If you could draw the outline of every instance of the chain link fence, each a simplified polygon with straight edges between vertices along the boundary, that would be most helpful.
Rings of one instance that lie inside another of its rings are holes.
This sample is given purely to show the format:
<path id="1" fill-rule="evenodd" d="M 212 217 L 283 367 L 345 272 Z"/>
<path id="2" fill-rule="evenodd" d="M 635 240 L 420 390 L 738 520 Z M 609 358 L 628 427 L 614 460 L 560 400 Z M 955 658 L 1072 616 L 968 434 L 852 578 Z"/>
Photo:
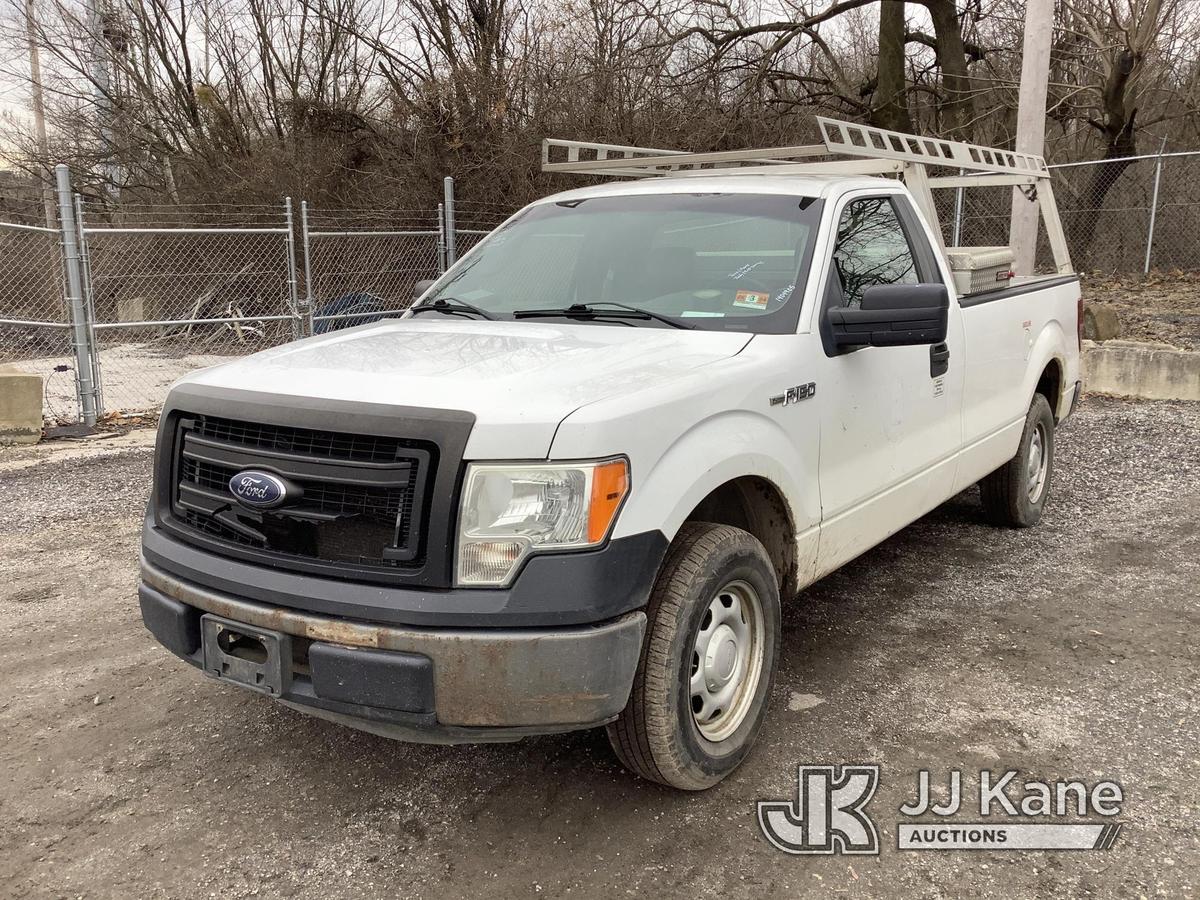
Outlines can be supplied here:
<path id="1" fill-rule="evenodd" d="M 1200 153 L 1187 152 L 1052 165 L 1056 198 L 1076 270 L 1085 273 L 1147 273 L 1153 269 L 1191 271 L 1200 268 L 1200 231 L 1195 227 L 1200 210 Z M 949 243 L 960 246 L 1007 245 L 1011 203 L 1011 188 L 980 188 L 955 192 L 940 192 L 939 211 Z M 1043 240 L 1038 249 L 1038 263 L 1050 259 Z"/>
<path id="2" fill-rule="evenodd" d="M 434 276 L 444 269 L 444 230 L 438 213 L 409 210 L 318 210 L 303 203 L 301 227 L 306 306 L 311 312 L 311 333 L 320 334 L 402 312 L 412 302 L 417 282 Z"/>
<path id="3" fill-rule="evenodd" d="M 0 221 L 0 363 L 40 375 L 45 383 L 44 415 L 52 424 L 80 421 L 88 384 L 94 382 L 97 413 L 151 413 L 159 407 L 171 382 L 187 372 L 299 338 L 377 320 L 406 310 L 423 279 L 433 278 L 508 217 L 510 210 L 496 205 L 456 201 L 448 184 L 445 204 L 437 209 L 320 209 L 289 201 L 273 206 L 105 206 L 73 200 L 63 180 L 59 195 L 60 222 L 46 228 L 42 203 L 31 200 L 27 211 L 6 203 L 5 221 Z M 1140 273 L 1156 270 L 1200 270 L 1200 153 L 1178 153 L 1055 166 L 1055 192 L 1077 270 L 1089 273 Z M 947 243 L 969 246 L 1007 245 L 1012 188 L 936 192 Z M 72 270 L 77 270 L 80 298 L 72 296 Z M 1040 246 L 1039 263 L 1049 260 L 1048 248 Z"/>
<path id="4" fill-rule="evenodd" d="M 0 222 L 0 368 L 9 366 L 42 376 L 44 387 L 44 417 L 52 423 L 76 421 L 79 415 L 72 348 L 65 298 L 60 235 L 57 230 L 23 222 Z"/>
<path id="5" fill-rule="evenodd" d="M 125 211 L 118 223 L 102 221 L 103 210 L 84 206 L 79 217 L 85 290 L 92 313 L 100 375 L 101 405 L 108 412 L 153 410 L 160 404 L 170 384 L 188 371 L 289 341 L 304 334 L 297 302 L 292 230 L 288 221 L 289 204 L 273 210 L 274 224 L 242 225 L 180 225 L 165 222 L 150 210 Z M 171 213 L 195 221 L 204 217 L 181 210 Z"/>
<path id="6" fill-rule="evenodd" d="M 152 413 L 160 406 L 170 384 L 187 372 L 303 337 L 378 320 L 405 311 L 418 291 L 418 282 L 435 277 L 507 216 L 500 208 L 467 205 L 451 239 L 444 210 L 365 209 L 315 209 L 286 200 L 277 206 L 109 206 L 72 197 L 67 189 L 68 209 L 53 229 L 27 221 L 43 208 L 31 204 L 29 216 L 5 214 L 21 221 L 0 222 L 0 362 L 43 377 L 45 386 L 44 418 L 56 425 L 88 419 L 82 398 L 93 395 L 97 415 Z M 79 297 L 74 302 L 68 272 L 78 273 Z M 77 373 L 82 366 L 92 379 L 81 385 Z M 447 187 L 447 201 L 453 211 L 453 184 Z"/>

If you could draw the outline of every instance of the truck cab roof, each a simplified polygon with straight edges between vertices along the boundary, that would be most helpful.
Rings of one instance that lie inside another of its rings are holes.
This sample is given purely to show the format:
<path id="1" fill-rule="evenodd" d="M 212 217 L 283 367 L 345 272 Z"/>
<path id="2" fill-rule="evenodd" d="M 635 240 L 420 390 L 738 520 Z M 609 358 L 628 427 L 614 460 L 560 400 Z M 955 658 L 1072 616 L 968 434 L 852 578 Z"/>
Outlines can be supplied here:
<path id="1" fill-rule="evenodd" d="M 890 190 L 903 189 L 896 180 L 873 176 L 815 175 L 777 175 L 753 173 L 735 174 L 726 171 L 719 174 L 698 174 L 604 183 L 558 193 L 536 201 L 533 205 L 584 200 L 595 197 L 650 195 L 675 193 L 696 194 L 733 193 L 787 195 L 825 199 L 833 194 L 855 189 L 885 188 Z"/>

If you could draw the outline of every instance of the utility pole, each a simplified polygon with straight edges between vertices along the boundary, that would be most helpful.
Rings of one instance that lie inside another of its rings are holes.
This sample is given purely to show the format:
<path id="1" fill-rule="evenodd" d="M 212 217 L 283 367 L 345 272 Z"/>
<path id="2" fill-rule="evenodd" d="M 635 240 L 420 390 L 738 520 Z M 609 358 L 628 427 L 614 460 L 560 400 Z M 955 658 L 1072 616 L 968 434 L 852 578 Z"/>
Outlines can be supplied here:
<path id="1" fill-rule="evenodd" d="M 203 0 L 201 8 L 203 23 L 203 38 L 204 42 L 203 59 L 203 68 L 204 84 L 212 85 L 210 48 L 211 44 L 211 20 L 210 15 L 209 0 Z"/>
<path id="2" fill-rule="evenodd" d="M 114 195 L 119 191 L 120 169 L 116 161 L 113 134 L 112 85 L 109 63 L 109 49 L 105 33 L 105 17 L 107 11 L 101 8 L 102 0 L 86 0 L 85 5 L 88 32 L 90 41 L 91 75 L 99 125 L 102 161 L 101 166 L 111 191 Z"/>
<path id="3" fill-rule="evenodd" d="M 1018 105 L 1018 117 L 1015 151 L 1043 156 L 1051 45 L 1053 26 L 1053 0 L 1028 0 L 1026 7 L 1021 76 Z M 1015 269 L 1018 274 L 1031 274 L 1034 270 L 1039 211 L 1037 200 L 1029 200 L 1018 186 L 1013 190 L 1010 241 L 1015 253 Z"/>
<path id="4" fill-rule="evenodd" d="M 30 64 L 31 99 L 41 172 L 40 176 L 44 210 L 45 226 L 49 229 L 55 229 L 55 205 L 54 190 L 51 185 L 50 166 L 40 65 L 40 58 L 35 21 L 34 0 L 25 0 L 25 12 Z"/>

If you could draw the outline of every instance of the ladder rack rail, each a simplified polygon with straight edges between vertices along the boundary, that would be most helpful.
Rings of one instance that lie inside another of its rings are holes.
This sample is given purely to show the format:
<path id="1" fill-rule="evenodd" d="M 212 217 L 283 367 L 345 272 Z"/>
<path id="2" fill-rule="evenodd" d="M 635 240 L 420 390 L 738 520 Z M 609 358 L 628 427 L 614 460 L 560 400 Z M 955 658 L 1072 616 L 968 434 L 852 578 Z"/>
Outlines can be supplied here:
<path id="1" fill-rule="evenodd" d="M 924 137 L 818 116 L 816 120 L 823 144 L 710 152 L 695 152 L 546 138 L 542 144 L 542 168 L 544 172 L 639 178 L 669 176 L 700 177 L 725 174 L 794 175 L 899 175 L 908 187 L 918 207 L 940 237 L 940 231 L 932 190 L 1011 186 L 1024 189 L 1031 202 L 1038 202 L 1058 273 L 1073 272 L 1065 235 L 1054 200 L 1049 171 L 1042 156 L 937 138 Z M 930 176 L 928 167 L 956 170 L 953 174 Z"/>
<path id="2" fill-rule="evenodd" d="M 742 166 L 748 164 L 767 167 L 792 164 L 796 159 L 829 155 L 824 145 L 817 145 L 696 153 L 552 139 L 544 139 L 543 144 L 542 171 L 584 174 L 613 174 L 629 172 L 646 176 L 675 174 L 702 166 L 726 168 Z M 555 161 L 556 150 L 566 150 L 566 160 Z M 580 159 L 583 150 L 595 153 L 595 159 Z"/>
<path id="3" fill-rule="evenodd" d="M 759 167 L 768 170 L 781 166 L 807 165 L 797 161 L 817 157 L 849 156 L 949 168 L 969 172 L 1019 176 L 1024 180 L 1011 183 L 1026 183 L 1029 177 L 1041 178 L 1049 176 L 1043 157 L 938 138 L 929 138 L 817 116 L 816 121 L 823 137 L 823 144 L 710 152 L 693 152 L 557 139 L 543 139 L 541 168 L 547 172 L 605 175 L 657 176 L 693 172 L 710 172 L 733 168 Z"/>
<path id="4" fill-rule="evenodd" d="M 991 148 L 952 140 L 916 136 L 856 123 L 850 123 L 818 116 L 816 120 L 829 153 L 902 160 L 906 162 L 947 167 L 967 171 L 1016 174 L 1046 177 L 1049 173 L 1041 156 Z"/>

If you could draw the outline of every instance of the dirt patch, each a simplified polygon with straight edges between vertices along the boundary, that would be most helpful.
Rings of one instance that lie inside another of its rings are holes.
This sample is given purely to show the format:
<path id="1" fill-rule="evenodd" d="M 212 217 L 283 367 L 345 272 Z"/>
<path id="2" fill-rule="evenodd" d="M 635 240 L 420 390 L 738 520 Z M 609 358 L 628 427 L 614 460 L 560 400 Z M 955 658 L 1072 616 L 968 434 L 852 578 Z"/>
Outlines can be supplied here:
<path id="1" fill-rule="evenodd" d="M 22 450 L 0 460 L 5 512 L 0 523 L 0 747 L 0 896 L 192 897 L 261 895 L 323 898 L 685 895 L 695 897 L 805 896 L 1195 896 L 1197 891 L 1200 712 L 1196 640 L 1200 625 L 1200 404 L 1132 403 L 1091 398 L 1059 437 L 1052 498 L 1042 525 L 1022 532 L 984 527 L 975 490 L 964 493 L 785 606 L 783 647 L 771 714 L 748 763 L 722 785 L 696 796 L 637 781 L 617 766 L 601 733 L 591 732 L 477 747 L 407 746 L 300 715 L 258 696 L 209 680 L 156 645 L 140 624 L 135 596 L 138 537 L 151 464 L 150 441 Z M 895 849 L 896 808 L 911 797 L 917 769 L 976 771 L 1019 768 L 1022 778 L 1116 778 L 1126 789 L 1122 837 L 1107 853 L 901 853 Z M 757 830 L 755 801 L 795 797 L 798 763 L 878 762 L 882 786 L 870 805 L 883 833 L 880 857 L 789 857 L 773 849 Z"/>
<path id="2" fill-rule="evenodd" d="M 1082 292 L 1085 302 L 1105 305 L 1116 311 L 1121 323 L 1121 338 L 1136 341 L 1162 343 L 1189 350 L 1200 350 L 1200 272 L 1153 272 L 1147 276 L 1109 275 L 1084 275 L 1082 282 Z"/>

